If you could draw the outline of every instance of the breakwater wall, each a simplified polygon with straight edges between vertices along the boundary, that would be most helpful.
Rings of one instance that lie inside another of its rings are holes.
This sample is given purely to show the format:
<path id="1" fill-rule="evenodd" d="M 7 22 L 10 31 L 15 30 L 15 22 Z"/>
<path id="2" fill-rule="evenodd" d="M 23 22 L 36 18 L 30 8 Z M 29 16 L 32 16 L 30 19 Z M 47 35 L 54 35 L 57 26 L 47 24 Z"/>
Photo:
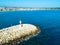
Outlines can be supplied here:
<path id="1" fill-rule="evenodd" d="M 38 34 L 40 31 L 36 26 L 29 24 L 23 24 L 22 28 L 21 25 L 17 25 L 6 28 L 0 30 L 0 45 L 13 45 L 24 40 L 26 40 Z"/>

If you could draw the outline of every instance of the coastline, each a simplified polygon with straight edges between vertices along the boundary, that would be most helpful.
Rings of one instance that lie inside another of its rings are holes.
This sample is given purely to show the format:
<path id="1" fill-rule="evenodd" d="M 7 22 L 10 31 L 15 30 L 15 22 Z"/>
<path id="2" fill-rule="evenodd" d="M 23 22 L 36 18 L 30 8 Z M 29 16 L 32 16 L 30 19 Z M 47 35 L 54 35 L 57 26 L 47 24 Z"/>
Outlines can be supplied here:
<path id="1" fill-rule="evenodd" d="M 38 10 L 60 10 L 60 8 L 4 8 L 0 7 L 0 12 L 4 12 L 11 11 L 27 11 Z"/>

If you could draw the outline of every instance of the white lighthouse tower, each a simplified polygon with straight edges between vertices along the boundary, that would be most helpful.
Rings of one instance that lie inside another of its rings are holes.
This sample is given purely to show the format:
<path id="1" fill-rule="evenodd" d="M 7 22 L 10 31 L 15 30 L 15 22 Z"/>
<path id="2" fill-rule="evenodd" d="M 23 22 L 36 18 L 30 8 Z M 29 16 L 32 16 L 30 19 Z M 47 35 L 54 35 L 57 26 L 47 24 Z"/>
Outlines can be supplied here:
<path id="1" fill-rule="evenodd" d="M 21 26 L 22 22 L 21 19 L 19 23 L 20 23 Z"/>
<path id="2" fill-rule="evenodd" d="M 23 27 L 22 21 L 20 19 L 19 24 L 20 22 L 20 27 Z"/>

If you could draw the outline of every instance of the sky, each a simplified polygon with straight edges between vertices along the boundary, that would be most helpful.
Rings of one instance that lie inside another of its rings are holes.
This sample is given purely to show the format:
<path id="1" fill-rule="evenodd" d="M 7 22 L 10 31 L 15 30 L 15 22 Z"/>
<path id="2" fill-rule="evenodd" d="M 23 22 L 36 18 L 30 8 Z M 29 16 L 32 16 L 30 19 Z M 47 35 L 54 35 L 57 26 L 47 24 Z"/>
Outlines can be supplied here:
<path id="1" fill-rule="evenodd" d="M 0 0 L 0 6 L 11 7 L 60 7 L 60 0 Z"/>

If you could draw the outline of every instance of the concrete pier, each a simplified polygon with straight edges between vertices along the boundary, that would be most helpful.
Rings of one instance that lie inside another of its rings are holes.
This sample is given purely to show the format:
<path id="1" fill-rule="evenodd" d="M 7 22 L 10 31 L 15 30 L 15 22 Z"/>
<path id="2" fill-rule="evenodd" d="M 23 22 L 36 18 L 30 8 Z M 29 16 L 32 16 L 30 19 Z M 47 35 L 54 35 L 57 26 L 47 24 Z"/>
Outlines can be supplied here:
<path id="1" fill-rule="evenodd" d="M 29 24 L 23 24 L 23 27 L 20 26 L 22 25 L 17 25 L 6 28 L 0 30 L 0 45 L 13 45 L 24 40 L 26 40 L 38 34 L 40 31 L 36 26 Z"/>

